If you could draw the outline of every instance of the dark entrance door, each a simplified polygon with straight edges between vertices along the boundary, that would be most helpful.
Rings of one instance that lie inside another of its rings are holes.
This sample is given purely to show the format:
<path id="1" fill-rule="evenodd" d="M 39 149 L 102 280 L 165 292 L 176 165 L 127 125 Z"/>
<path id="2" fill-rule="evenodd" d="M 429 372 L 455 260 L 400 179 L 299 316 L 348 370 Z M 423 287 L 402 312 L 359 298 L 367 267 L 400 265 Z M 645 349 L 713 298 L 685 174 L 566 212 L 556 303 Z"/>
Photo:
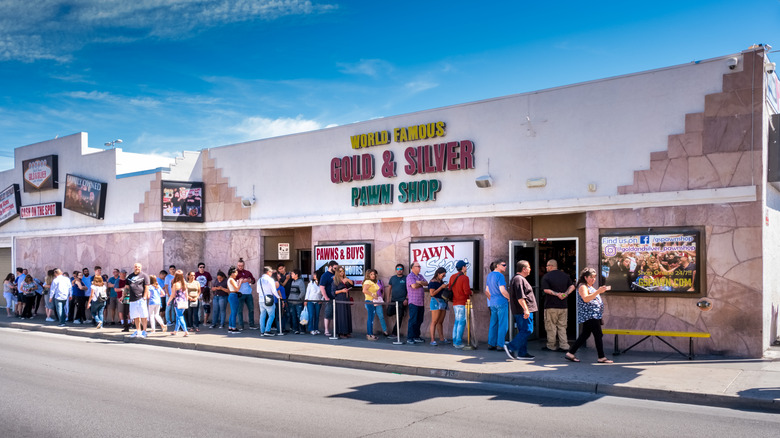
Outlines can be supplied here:
<path id="1" fill-rule="evenodd" d="M 546 332 L 544 322 L 544 292 L 541 288 L 541 280 L 547 272 L 546 265 L 548 260 L 553 259 L 557 261 L 558 265 L 558 269 L 567 274 L 575 283 L 578 276 L 577 247 L 577 238 L 566 238 L 562 239 L 539 239 L 536 241 L 538 245 L 538 257 L 535 270 L 538 274 L 540 288 L 539 313 L 537 317 L 539 321 L 539 337 L 546 340 Z M 576 340 L 578 327 L 576 323 L 576 291 L 567 298 L 568 309 L 567 334 L 568 340 Z"/>
<path id="2" fill-rule="evenodd" d="M 540 298 L 539 289 L 539 272 L 537 271 L 539 252 L 538 242 L 534 241 L 509 241 L 509 256 L 508 279 L 510 282 L 516 273 L 516 265 L 518 261 L 525 260 L 529 262 L 532 268 L 531 274 L 526 278 L 534 290 L 534 294 L 538 303 Z M 536 339 L 539 335 L 539 329 L 544 327 L 540 325 L 538 316 L 534 317 L 534 332 L 528 339 Z M 510 305 L 510 332 L 509 337 L 513 338 L 516 331 Z"/>

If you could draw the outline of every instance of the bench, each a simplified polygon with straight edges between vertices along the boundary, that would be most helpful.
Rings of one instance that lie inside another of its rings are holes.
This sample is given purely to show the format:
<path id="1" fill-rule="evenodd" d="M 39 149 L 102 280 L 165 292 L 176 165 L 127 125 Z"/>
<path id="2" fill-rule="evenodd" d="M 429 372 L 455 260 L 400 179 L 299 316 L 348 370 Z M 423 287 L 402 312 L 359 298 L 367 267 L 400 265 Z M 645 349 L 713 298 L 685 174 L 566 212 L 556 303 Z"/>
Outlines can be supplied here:
<path id="1" fill-rule="evenodd" d="M 689 338 L 689 352 L 687 356 L 690 361 L 694 358 L 693 338 L 711 338 L 711 334 L 703 332 L 689 332 L 667 331 L 645 330 L 621 329 L 605 329 L 601 329 L 603 334 L 612 334 L 615 336 L 614 341 L 614 356 L 629 351 L 630 349 L 651 337 L 655 337 L 673 349 L 681 355 L 686 356 L 686 354 L 682 352 L 661 337 L 685 337 Z M 645 336 L 643 338 L 624 350 L 619 349 L 618 335 L 624 335 Z"/>

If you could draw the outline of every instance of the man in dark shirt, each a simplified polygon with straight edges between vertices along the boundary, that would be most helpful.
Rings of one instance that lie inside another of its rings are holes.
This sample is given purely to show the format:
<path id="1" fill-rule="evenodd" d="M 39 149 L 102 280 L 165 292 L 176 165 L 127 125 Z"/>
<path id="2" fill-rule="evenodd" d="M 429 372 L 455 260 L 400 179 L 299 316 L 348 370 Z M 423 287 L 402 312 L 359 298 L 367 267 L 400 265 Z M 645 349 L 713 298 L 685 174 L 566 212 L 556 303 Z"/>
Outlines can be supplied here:
<path id="1" fill-rule="evenodd" d="M 544 276 L 541 282 L 542 289 L 545 295 L 544 323 L 547 336 L 547 345 L 543 349 L 563 352 L 568 351 L 569 347 L 567 335 L 568 308 L 567 297 L 573 292 L 575 288 L 571 278 L 566 274 L 558 269 L 558 265 L 556 260 L 550 259 L 547 263 L 546 267 L 548 272 Z M 556 339 L 558 345 L 556 348 Z"/>
<path id="2" fill-rule="evenodd" d="M 134 321 L 136 330 L 130 337 L 138 337 L 147 338 L 146 330 L 148 317 L 148 307 L 147 302 L 149 295 L 148 286 L 149 288 L 149 276 L 141 270 L 143 266 L 139 263 L 135 263 L 133 272 L 127 276 L 127 284 L 129 288 L 130 312 L 130 318 Z"/>
<path id="3" fill-rule="evenodd" d="M 398 313 L 397 318 L 398 324 L 402 324 L 405 316 L 408 305 L 406 282 L 406 275 L 404 275 L 404 265 L 399 263 L 395 266 L 396 275 L 390 278 L 388 282 L 388 286 L 391 291 L 391 300 L 390 304 L 395 311 L 395 303 L 398 302 Z M 397 335 L 397 325 L 393 327 L 392 332 L 393 336 Z"/>
<path id="4" fill-rule="evenodd" d="M 533 313 L 538 310 L 535 297 L 531 286 L 525 278 L 531 273 L 530 262 L 523 260 L 517 262 L 516 267 L 516 274 L 511 281 L 509 291 L 510 299 L 509 299 L 518 333 L 512 341 L 504 344 L 504 349 L 507 355 L 513 359 L 524 360 L 533 360 L 534 356 L 527 353 L 527 342 L 528 338 L 533 332 Z"/>
<path id="5" fill-rule="evenodd" d="M 338 268 L 338 262 L 333 260 L 328 263 L 328 269 L 321 275 L 319 284 L 322 296 L 325 301 L 323 317 L 324 317 L 325 336 L 331 336 L 330 327 L 330 321 L 333 317 L 333 305 L 330 301 L 335 299 L 333 288 L 334 271 Z"/>

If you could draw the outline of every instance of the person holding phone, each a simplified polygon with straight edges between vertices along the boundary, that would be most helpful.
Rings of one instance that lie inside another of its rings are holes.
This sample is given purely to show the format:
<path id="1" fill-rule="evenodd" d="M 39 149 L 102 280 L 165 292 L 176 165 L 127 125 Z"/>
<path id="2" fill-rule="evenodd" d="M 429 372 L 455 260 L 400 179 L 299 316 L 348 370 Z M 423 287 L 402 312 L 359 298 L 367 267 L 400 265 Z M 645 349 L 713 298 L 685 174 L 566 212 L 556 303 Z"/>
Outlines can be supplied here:
<path id="1" fill-rule="evenodd" d="M 578 293 L 577 298 L 577 322 L 582 324 L 582 330 L 579 336 L 569 350 L 565 355 L 566 359 L 573 362 L 581 362 L 575 355 L 576 351 L 584 345 L 592 333 L 597 351 L 599 363 L 613 363 L 613 361 L 607 358 L 604 353 L 602 339 L 603 335 L 601 329 L 604 304 L 600 295 L 612 288 L 609 286 L 602 286 L 597 289 L 593 287 L 596 279 L 596 271 L 591 268 L 585 268 L 581 273 L 577 286 Z"/>

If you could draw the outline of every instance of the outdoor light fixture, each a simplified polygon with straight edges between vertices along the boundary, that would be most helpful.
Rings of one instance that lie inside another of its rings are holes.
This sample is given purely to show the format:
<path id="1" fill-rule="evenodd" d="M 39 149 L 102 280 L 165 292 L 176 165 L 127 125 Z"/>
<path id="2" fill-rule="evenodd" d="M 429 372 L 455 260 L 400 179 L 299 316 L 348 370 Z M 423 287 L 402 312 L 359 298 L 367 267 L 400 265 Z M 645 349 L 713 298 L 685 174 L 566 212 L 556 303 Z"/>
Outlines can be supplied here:
<path id="1" fill-rule="evenodd" d="M 106 147 L 111 147 L 111 148 L 115 147 L 115 144 L 124 142 L 120 139 L 116 139 L 116 140 L 111 141 L 104 144 Z"/>
<path id="2" fill-rule="evenodd" d="M 475 182 L 478 188 L 488 188 L 492 186 L 493 182 L 493 181 L 492 177 L 488 174 L 479 177 L 475 179 Z"/>

